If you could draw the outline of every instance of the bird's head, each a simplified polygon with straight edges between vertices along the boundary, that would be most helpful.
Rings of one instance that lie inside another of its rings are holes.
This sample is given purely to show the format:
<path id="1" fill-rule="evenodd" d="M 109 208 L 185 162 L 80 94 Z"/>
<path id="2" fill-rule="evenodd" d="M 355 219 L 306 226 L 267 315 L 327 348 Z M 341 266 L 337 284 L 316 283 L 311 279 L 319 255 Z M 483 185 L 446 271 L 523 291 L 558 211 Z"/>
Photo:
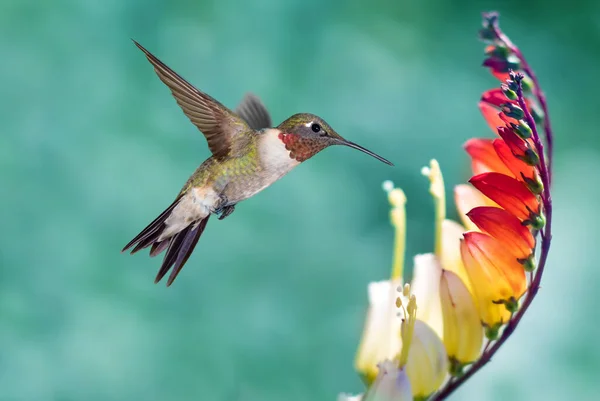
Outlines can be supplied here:
<path id="1" fill-rule="evenodd" d="M 340 136 L 328 123 L 321 118 L 315 115 L 307 113 L 300 113 L 292 116 L 280 124 L 277 128 L 281 131 L 280 138 L 286 146 L 286 149 L 290 151 L 290 157 L 302 162 L 308 159 L 325 148 L 334 145 L 344 145 L 361 151 L 389 165 L 393 165 L 391 162 L 369 150 Z"/>

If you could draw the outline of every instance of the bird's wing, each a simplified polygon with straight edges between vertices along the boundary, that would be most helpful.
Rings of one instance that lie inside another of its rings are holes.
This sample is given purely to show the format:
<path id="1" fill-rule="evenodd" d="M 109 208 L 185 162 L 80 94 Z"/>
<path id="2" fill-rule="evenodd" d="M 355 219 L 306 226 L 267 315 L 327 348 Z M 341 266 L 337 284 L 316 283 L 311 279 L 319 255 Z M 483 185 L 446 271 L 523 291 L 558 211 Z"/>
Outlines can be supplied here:
<path id="1" fill-rule="evenodd" d="M 251 128 L 258 130 L 272 127 L 272 121 L 269 113 L 266 107 L 262 102 L 259 97 L 251 93 L 247 93 L 234 111 L 247 122 Z"/>
<path id="2" fill-rule="evenodd" d="M 236 152 L 238 147 L 242 145 L 242 135 L 252 130 L 244 120 L 212 97 L 202 92 L 189 83 L 141 45 L 134 41 L 137 47 L 144 52 L 147 58 L 151 63 L 162 82 L 168 86 L 177 102 L 185 114 L 191 121 L 206 137 L 210 150 L 216 158 L 224 158 L 232 152 Z"/>

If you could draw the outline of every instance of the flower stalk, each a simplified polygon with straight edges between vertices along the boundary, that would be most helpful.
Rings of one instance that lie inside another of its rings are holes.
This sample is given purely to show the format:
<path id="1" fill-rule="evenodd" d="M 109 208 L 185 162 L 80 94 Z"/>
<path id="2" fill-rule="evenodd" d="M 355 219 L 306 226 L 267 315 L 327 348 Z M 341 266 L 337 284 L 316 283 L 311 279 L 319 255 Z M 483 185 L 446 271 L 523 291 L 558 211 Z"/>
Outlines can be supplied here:
<path id="1" fill-rule="evenodd" d="M 519 123 L 520 129 L 513 127 L 518 133 L 525 133 L 524 137 L 530 136 L 531 143 L 537 151 L 539 175 L 542 184 L 539 193 L 542 205 L 543 217 L 532 226 L 539 231 L 541 238 L 539 261 L 537 268 L 532 275 L 527 291 L 522 300 L 521 306 L 514 310 L 509 321 L 502 329 L 497 340 L 489 342 L 479 359 L 460 375 L 451 380 L 429 399 L 437 401 L 445 399 L 490 361 L 493 356 L 510 337 L 535 298 L 540 286 L 550 248 L 552 235 L 552 201 L 550 191 L 553 144 L 553 135 L 545 96 L 533 71 L 525 59 L 522 53 L 501 30 L 498 24 L 498 13 L 485 13 L 484 18 L 484 28 L 481 33 L 481 37 L 485 40 L 492 41 L 497 44 L 496 48 L 504 51 L 504 59 L 510 61 L 508 71 L 499 70 L 508 66 L 498 62 L 503 56 L 493 55 L 484 65 L 492 68 L 494 75 L 506 78 L 505 71 L 509 79 L 503 88 L 506 96 L 511 100 L 515 100 L 518 105 L 508 106 L 509 116 L 514 118 L 519 117 L 525 124 Z M 529 106 L 524 93 L 530 89 L 541 108 L 541 113 L 536 113 L 534 108 Z M 542 126 L 546 147 L 546 151 L 536 122 L 543 115 Z M 512 72 L 517 68 L 522 70 L 525 74 Z M 509 59 L 507 55 L 515 56 Z"/>

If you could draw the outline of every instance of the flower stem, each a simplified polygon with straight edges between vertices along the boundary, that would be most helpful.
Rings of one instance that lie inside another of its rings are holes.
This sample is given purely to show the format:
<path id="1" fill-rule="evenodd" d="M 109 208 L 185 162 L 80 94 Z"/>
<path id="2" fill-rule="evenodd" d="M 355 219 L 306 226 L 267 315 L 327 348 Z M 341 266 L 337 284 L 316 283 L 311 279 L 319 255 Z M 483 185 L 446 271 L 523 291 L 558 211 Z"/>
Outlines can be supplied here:
<path id="1" fill-rule="evenodd" d="M 537 79 L 518 48 L 504 35 L 497 24 L 497 15 L 490 13 L 483 16 L 489 20 L 495 16 L 493 23 L 493 28 L 498 39 L 505 43 L 508 48 L 520 58 L 523 69 L 535 84 L 534 93 L 545 113 L 544 130 L 548 147 L 548 161 L 544 154 L 544 147 L 530 111 L 526 106 L 520 78 L 518 82 L 518 102 L 525 114 L 525 119 L 532 130 L 532 138 L 540 157 L 540 177 L 544 185 L 544 189 L 541 197 L 546 220 L 544 228 L 540 231 L 541 237 L 540 257 L 537 269 L 529 285 L 529 289 L 521 307 L 512 317 L 504 328 L 500 337 L 491 347 L 485 349 L 480 358 L 461 376 L 451 381 L 430 399 L 437 401 L 445 399 L 490 361 L 492 357 L 512 334 L 533 301 L 539 289 L 550 247 L 552 235 L 551 231 L 552 221 L 552 201 L 550 191 L 550 187 L 552 164 L 552 132 L 545 97 L 539 86 Z"/>

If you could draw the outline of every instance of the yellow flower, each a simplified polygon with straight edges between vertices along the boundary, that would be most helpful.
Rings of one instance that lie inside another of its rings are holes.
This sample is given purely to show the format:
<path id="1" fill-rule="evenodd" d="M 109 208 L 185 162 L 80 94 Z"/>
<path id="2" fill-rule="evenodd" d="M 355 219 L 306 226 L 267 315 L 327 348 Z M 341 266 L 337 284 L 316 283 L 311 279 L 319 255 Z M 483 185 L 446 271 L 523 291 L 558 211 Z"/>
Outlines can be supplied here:
<path id="1" fill-rule="evenodd" d="M 461 251 L 464 263 L 473 287 L 474 295 L 477 299 L 480 318 L 486 329 L 486 335 L 491 339 L 495 338 L 501 325 L 507 322 L 511 315 L 510 309 L 516 309 L 518 300 L 526 290 L 526 281 L 524 268 L 514 256 L 508 252 L 503 244 L 486 234 L 478 232 L 469 232 L 464 235 L 465 239 L 461 243 Z"/>
<path id="2" fill-rule="evenodd" d="M 417 319 L 417 298 L 412 294 L 406 308 L 402 307 L 405 318 L 402 323 L 401 331 L 402 341 L 402 349 L 397 358 L 400 367 L 405 368 L 410 382 L 414 398 L 424 399 L 440 388 L 447 374 L 448 366 L 447 355 L 442 341 L 429 325 Z"/>
<path id="3" fill-rule="evenodd" d="M 398 294 L 397 289 L 401 284 L 401 280 L 389 280 L 378 282 L 370 283 L 368 287 L 369 299 L 369 307 L 362 338 L 355 361 L 355 368 L 363 377 L 367 383 L 371 383 L 379 372 L 378 364 L 387 359 L 392 359 L 399 351 L 401 347 L 400 331 L 401 321 L 395 303 Z"/>
<path id="4" fill-rule="evenodd" d="M 477 308 L 472 296 L 465 284 L 456 274 L 450 271 L 444 270 L 441 275 L 440 292 L 443 321 L 443 334 L 444 344 L 450 360 L 450 370 L 452 374 L 460 374 L 463 366 L 476 360 L 479 356 L 483 339 L 483 333 Z"/>
<path id="5" fill-rule="evenodd" d="M 408 376 L 410 380 L 414 398 L 426 398 L 440 388 L 446 377 L 448 370 L 448 360 L 444 345 L 441 340 L 433 330 L 426 324 L 420 320 L 416 320 L 406 368 Z"/>

